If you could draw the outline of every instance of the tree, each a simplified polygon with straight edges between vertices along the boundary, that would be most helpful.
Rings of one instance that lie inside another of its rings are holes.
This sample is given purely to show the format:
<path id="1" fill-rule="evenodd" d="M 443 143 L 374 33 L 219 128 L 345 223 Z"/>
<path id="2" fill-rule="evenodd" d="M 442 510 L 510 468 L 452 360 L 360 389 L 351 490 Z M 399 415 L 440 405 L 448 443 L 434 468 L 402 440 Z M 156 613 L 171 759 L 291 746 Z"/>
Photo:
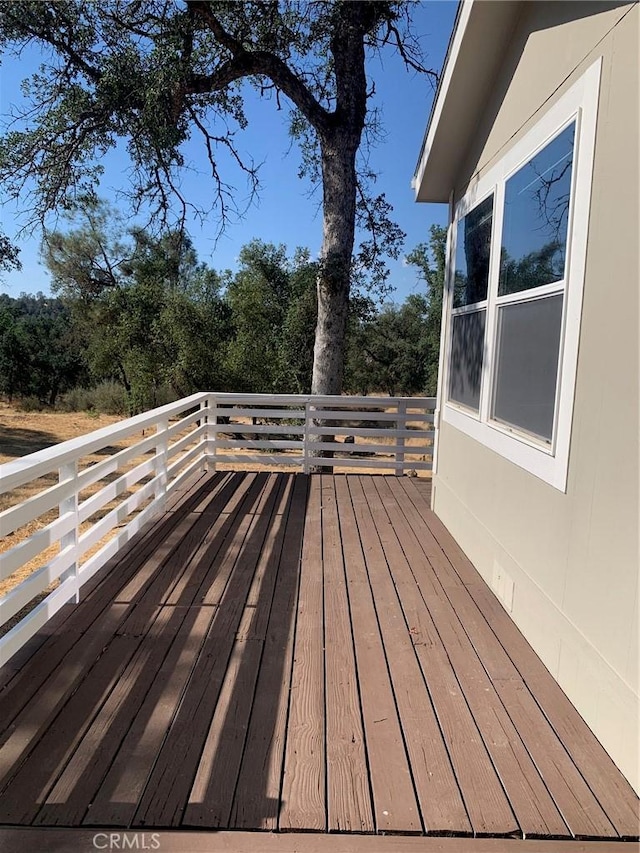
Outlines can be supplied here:
<path id="1" fill-rule="evenodd" d="M 437 392 L 441 328 L 442 306 L 446 266 L 447 229 L 441 226 L 431 225 L 429 243 L 422 243 L 415 247 L 406 259 L 408 263 L 416 267 L 426 286 L 426 322 L 424 331 L 426 351 L 425 360 L 426 364 L 424 390 L 427 395 L 435 396 Z"/>
<path id="2" fill-rule="evenodd" d="M 88 199 L 70 231 L 48 233 L 43 246 L 43 257 L 52 277 L 54 291 L 59 292 L 69 307 L 77 334 L 82 339 L 94 380 L 116 380 L 125 387 L 131 413 L 156 404 L 159 389 L 167 382 L 179 397 L 197 390 L 222 386 L 223 348 L 229 340 L 229 312 L 222 297 L 222 279 L 200 262 L 188 237 L 174 231 L 155 237 L 139 227 L 126 228 L 107 205 Z"/>
<path id="3" fill-rule="evenodd" d="M 261 391 L 266 393 L 276 391 L 276 377 L 278 373 L 278 347 L 289 299 L 289 279 L 285 246 L 266 245 L 257 239 L 242 248 L 239 258 L 240 267 L 227 288 L 226 299 L 230 308 L 234 334 L 228 353 L 230 375 L 234 377 L 234 383 L 239 391 Z"/>
<path id="4" fill-rule="evenodd" d="M 14 245 L 4 234 L 0 232 L 0 272 L 15 270 L 20 270 L 22 265 L 19 259 L 19 248 Z"/>
<path id="5" fill-rule="evenodd" d="M 23 392 L 28 386 L 28 344 L 21 324 L 17 323 L 11 310 L 5 304 L 0 309 L 0 391 L 8 397 L 10 402 L 15 395 Z"/>
<path id="6" fill-rule="evenodd" d="M 352 278 L 366 268 L 380 281 L 385 275 L 382 254 L 398 255 L 402 234 L 390 219 L 390 207 L 383 195 L 372 196 L 369 190 L 370 171 L 356 164 L 365 129 L 376 130 L 366 103 L 373 90 L 366 76 L 366 57 L 387 47 L 395 48 L 410 69 L 431 74 L 421 63 L 419 46 L 411 30 L 411 2 L 335 1 L 300 3 L 295 0 L 234 2 L 154 0 L 134 2 L 74 0 L 38 3 L 16 0 L 0 9 L 0 47 L 20 49 L 26 43 L 43 45 L 53 56 L 27 86 L 32 104 L 20 118 L 22 125 L 6 135 L 0 147 L 0 177 L 9 195 L 16 197 L 34 180 L 32 215 L 43 221 L 48 212 L 72 206 L 79 195 L 92 191 L 101 173 L 100 156 L 120 139 L 126 137 L 133 166 L 133 204 L 149 203 L 152 214 L 167 218 L 174 197 L 186 215 L 188 201 L 180 196 L 179 173 L 185 165 L 183 145 L 192 133 L 201 133 L 209 160 L 220 215 L 225 222 L 234 197 L 218 169 L 218 149 L 227 149 L 256 189 L 257 171 L 241 159 L 230 125 L 245 126 L 241 81 L 247 81 L 279 106 L 284 95 L 291 105 L 291 130 L 302 146 L 304 173 L 322 182 L 323 240 L 317 271 L 318 316 L 315 339 L 312 391 L 324 394 L 341 392 L 344 340 Z M 370 236 L 353 258 L 356 223 L 368 229 Z"/>
<path id="7" fill-rule="evenodd" d="M 402 305 L 389 304 L 376 314 L 360 322 L 350 334 L 348 347 L 347 380 L 358 393 L 367 393 L 372 390 L 382 391 L 391 396 L 398 394 L 411 395 L 424 392 L 428 364 L 427 301 L 422 294 L 410 294 Z"/>
<path id="8" fill-rule="evenodd" d="M 279 369 L 278 385 L 290 393 L 310 393 L 312 385 L 314 342 L 317 314 L 317 293 L 315 284 L 317 279 L 317 263 L 311 261 L 309 250 L 298 248 L 295 253 L 289 275 L 289 287 L 290 297 L 283 323 L 278 355 Z"/>
<path id="9" fill-rule="evenodd" d="M 166 295 L 159 319 L 159 325 L 165 341 L 170 341 L 175 355 L 166 367 L 166 379 L 179 397 L 204 389 L 232 390 L 227 372 L 228 350 L 232 338 L 233 330 L 230 310 L 223 293 L 227 277 L 208 269 L 200 269 L 185 289 L 179 291 L 173 290 Z"/>
<path id="10" fill-rule="evenodd" d="M 0 298 L 0 391 L 11 399 L 15 396 L 23 397 L 32 396 L 44 404 L 54 405 L 59 394 L 72 388 L 86 377 L 86 363 L 82 349 L 74 337 L 71 318 L 66 306 L 58 299 L 53 299 L 42 295 L 30 296 L 23 294 L 16 300 L 4 294 Z"/>
<path id="11" fill-rule="evenodd" d="M 233 337 L 228 348 L 228 374 L 235 389 L 249 392 L 306 393 L 310 391 L 314 331 L 316 310 L 315 291 L 316 264 L 311 262 L 308 251 L 299 249 L 290 260 L 284 245 L 276 246 L 254 239 L 240 251 L 240 268 L 230 281 L 224 297 L 230 309 Z"/>
<path id="12" fill-rule="evenodd" d="M 42 257 L 52 276 L 53 289 L 66 297 L 88 301 L 103 294 L 107 291 L 123 286 L 131 272 L 131 265 L 134 248 L 121 217 L 109 204 L 94 197 L 88 197 L 78 201 L 73 213 L 66 214 L 73 226 L 69 231 L 45 231 L 42 246 Z"/>

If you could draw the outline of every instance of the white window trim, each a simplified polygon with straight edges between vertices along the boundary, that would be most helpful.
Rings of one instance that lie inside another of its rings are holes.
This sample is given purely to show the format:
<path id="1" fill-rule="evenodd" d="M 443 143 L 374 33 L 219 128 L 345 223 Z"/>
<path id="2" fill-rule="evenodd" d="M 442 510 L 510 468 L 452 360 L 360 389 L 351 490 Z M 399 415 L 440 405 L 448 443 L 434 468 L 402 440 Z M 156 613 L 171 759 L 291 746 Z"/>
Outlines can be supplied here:
<path id="1" fill-rule="evenodd" d="M 507 153 L 489 172 L 475 183 L 457 205 L 450 226 L 449 240 L 451 244 L 443 318 L 441 349 L 446 354 L 441 377 L 442 420 L 559 490 L 566 492 L 582 306 L 601 67 L 599 58 L 580 78 Z M 573 202 L 567 237 L 567 273 L 563 289 L 556 284 L 549 285 L 549 291 L 562 289 L 564 293 L 563 320 L 556 405 L 556 425 L 553 446 L 541 445 L 534 438 L 490 420 L 490 373 L 494 352 L 497 315 L 497 306 L 504 303 L 504 298 L 496 299 L 500 251 L 494 251 L 502 231 L 504 187 L 506 179 L 561 131 L 576 117 L 576 140 L 573 179 Z M 459 218 L 494 191 L 492 251 L 479 415 L 448 401 L 450 329 L 455 260 L 455 231 Z"/>

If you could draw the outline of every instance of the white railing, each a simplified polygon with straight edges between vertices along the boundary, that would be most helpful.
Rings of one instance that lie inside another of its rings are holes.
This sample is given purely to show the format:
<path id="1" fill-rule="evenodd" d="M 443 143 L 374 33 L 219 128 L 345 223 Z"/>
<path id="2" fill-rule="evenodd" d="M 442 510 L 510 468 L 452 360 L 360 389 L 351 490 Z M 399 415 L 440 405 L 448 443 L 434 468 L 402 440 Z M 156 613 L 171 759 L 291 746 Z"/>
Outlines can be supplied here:
<path id="1" fill-rule="evenodd" d="M 299 466 L 304 472 L 321 463 L 317 456 L 328 451 L 331 455 L 321 459 L 323 468 L 340 469 L 348 467 L 392 470 L 400 476 L 408 470 L 430 470 L 433 436 L 433 412 L 436 398 L 360 397 L 332 396 L 231 394 L 221 393 L 210 396 L 208 430 L 211 455 L 215 463 L 249 463 Z M 418 445 L 407 445 L 408 440 L 418 440 Z"/>
<path id="2" fill-rule="evenodd" d="M 0 538 L 15 536 L 18 543 L 0 553 L 0 582 L 25 574 L 0 600 L 0 629 L 26 607 L 29 612 L 0 638 L 0 666 L 28 641 L 66 602 L 78 601 L 80 588 L 151 518 L 163 510 L 167 498 L 199 470 L 237 466 L 292 465 L 307 473 L 319 464 L 325 469 L 388 469 L 399 475 L 409 470 L 430 470 L 433 445 L 433 398 L 328 397 L 213 393 L 203 392 L 0 466 L 0 495 L 26 489 L 31 494 L 0 513 Z M 35 525 L 36 531 L 22 535 Z"/>

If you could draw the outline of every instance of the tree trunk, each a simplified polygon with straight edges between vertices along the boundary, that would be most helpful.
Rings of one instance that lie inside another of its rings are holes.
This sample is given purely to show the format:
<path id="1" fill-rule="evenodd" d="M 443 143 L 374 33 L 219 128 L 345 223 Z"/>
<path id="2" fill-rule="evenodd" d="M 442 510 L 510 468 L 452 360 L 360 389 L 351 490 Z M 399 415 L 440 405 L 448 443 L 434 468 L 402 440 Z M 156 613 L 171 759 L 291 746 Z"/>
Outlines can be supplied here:
<path id="1" fill-rule="evenodd" d="M 54 381 L 49 394 L 49 398 L 48 403 L 50 407 L 54 407 L 58 396 L 60 383 L 60 378 Z"/>
<path id="2" fill-rule="evenodd" d="M 345 336 L 348 312 L 352 256 L 355 235 L 356 173 L 355 159 L 360 137 L 360 129 L 333 134 L 331 141 L 323 140 L 321 144 L 323 180 L 323 238 L 317 283 L 318 308 L 312 380 L 312 394 L 325 395 L 341 395 L 344 366 Z M 333 443 L 335 435 L 316 435 L 316 442 Z M 311 455 L 328 458 L 333 455 L 333 450 L 318 450 Z M 333 426 L 335 422 L 318 418 L 313 422 L 320 427 Z M 332 469 L 325 466 L 313 466 L 311 471 L 331 473 Z"/>
<path id="3" fill-rule="evenodd" d="M 364 39 L 374 22 L 374 3 L 335 3 L 335 21 L 330 43 L 336 74 L 336 108 L 325 123 L 315 128 L 320 140 L 323 189 L 323 238 L 318 279 L 318 315 L 314 353 L 312 392 L 316 394 L 340 394 L 342 390 L 346 325 L 348 312 L 351 269 L 355 232 L 357 179 L 356 160 L 367 113 L 367 90 Z"/>
<path id="4" fill-rule="evenodd" d="M 334 134 L 330 141 L 322 140 L 323 206 L 323 238 L 317 284 L 318 314 L 314 350 L 312 393 L 321 395 L 340 394 L 342 390 L 346 325 L 348 312 L 351 266 L 355 232 L 356 176 L 355 157 L 360 138 L 359 128 Z"/>

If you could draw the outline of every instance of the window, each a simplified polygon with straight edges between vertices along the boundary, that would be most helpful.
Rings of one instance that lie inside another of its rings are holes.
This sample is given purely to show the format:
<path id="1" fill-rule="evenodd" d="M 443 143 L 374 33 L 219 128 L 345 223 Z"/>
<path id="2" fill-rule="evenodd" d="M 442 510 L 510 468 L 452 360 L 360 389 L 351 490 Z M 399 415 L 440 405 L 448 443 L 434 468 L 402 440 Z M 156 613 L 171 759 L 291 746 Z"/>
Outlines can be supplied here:
<path id="1" fill-rule="evenodd" d="M 561 335 L 563 295 L 554 295 L 549 297 L 501 306 L 498 311 L 498 325 L 495 364 L 495 380 L 492 403 L 492 415 L 496 420 L 520 429 L 548 444 L 552 444 Z"/>
<path id="2" fill-rule="evenodd" d="M 505 184 L 499 272 L 496 302 L 497 330 L 494 354 L 494 380 L 491 403 L 491 417 L 552 445 L 553 436 L 565 279 L 567 234 L 570 209 L 576 123 L 574 119 L 568 126 L 506 180 Z"/>
<path id="3" fill-rule="evenodd" d="M 564 278 L 575 134 L 575 120 L 506 181 L 503 219 L 498 297 L 548 284 Z"/>
<path id="4" fill-rule="evenodd" d="M 452 345 L 449 380 L 449 398 L 477 412 L 479 407 L 483 354 L 493 211 L 493 197 L 492 195 L 459 220 L 457 231 L 452 314 Z"/>
<path id="5" fill-rule="evenodd" d="M 480 310 L 454 316 L 452 320 L 449 396 L 450 399 L 477 412 L 479 407 L 486 310 Z"/>
<path id="6" fill-rule="evenodd" d="M 453 307 L 454 309 L 486 301 L 488 284 L 492 220 L 493 214 L 493 197 L 492 195 L 459 221 L 457 233 Z"/>
<path id="7" fill-rule="evenodd" d="M 452 262 L 449 267 L 446 378 L 443 418 L 558 488 L 565 490 L 575 380 L 600 66 L 598 61 L 503 158 L 458 202 L 452 227 Z"/>

